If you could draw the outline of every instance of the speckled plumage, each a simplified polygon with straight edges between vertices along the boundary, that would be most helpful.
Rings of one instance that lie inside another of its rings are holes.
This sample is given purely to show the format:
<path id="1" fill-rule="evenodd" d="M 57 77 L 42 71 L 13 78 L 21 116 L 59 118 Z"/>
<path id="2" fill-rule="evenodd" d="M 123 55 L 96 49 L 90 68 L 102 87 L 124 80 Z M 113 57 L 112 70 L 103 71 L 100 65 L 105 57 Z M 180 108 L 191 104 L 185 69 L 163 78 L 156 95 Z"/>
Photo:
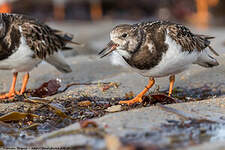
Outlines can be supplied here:
<path id="1" fill-rule="evenodd" d="M 67 43 L 80 44 L 72 41 L 73 37 L 72 35 L 65 33 L 61 31 L 50 28 L 49 26 L 36 19 L 24 15 L 18 14 L 13 14 L 1 13 L 0 16 L 0 70 L 11 70 L 14 72 L 28 72 L 36 66 L 43 60 L 47 62 L 56 67 L 59 71 L 64 72 L 70 72 L 72 71 L 69 65 L 68 65 L 60 51 L 63 50 L 72 49 L 66 46 Z"/>
<path id="2" fill-rule="evenodd" d="M 0 44 L 0 60 L 8 58 L 11 55 L 17 51 L 20 44 L 20 37 L 23 36 L 25 37 L 27 45 L 34 51 L 34 56 L 32 57 L 37 57 L 41 59 L 43 59 L 52 54 L 60 49 L 62 50 L 63 49 L 67 48 L 66 44 L 71 41 L 73 37 L 69 35 L 62 34 L 60 31 L 52 29 L 47 25 L 43 23 L 36 19 L 32 18 L 28 16 L 17 14 L 9 14 L 3 13 L 1 14 L 0 15 L 0 20 L 3 24 L 3 30 L 1 30 L 0 39 L 1 37 Z"/>
<path id="3" fill-rule="evenodd" d="M 167 30 L 169 36 L 179 44 L 182 46 L 182 50 L 187 51 L 192 51 L 196 50 L 201 51 L 203 50 L 210 45 L 210 43 L 209 39 L 215 38 L 213 37 L 204 35 L 194 34 L 186 27 L 180 24 L 178 24 L 166 21 L 156 21 L 154 22 L 146 22 L 138 24 L 133 25 L 136 26 L 138 26 L 138 28 L 142 28 L 146 33 L 152 33 L 152 31 L 156 31 L 157 33 L 155 34 L 164 33 L 164 35 Z"/>
<path id="4" fill-rule="evenodd" d="M 149 70 L 153 69 L 162 62 L 164 58 L 168 52 L 169 48 L 174 47 L 176 48 L 169 53 L 172 55 L 173 51 L 177 56 L 177 57 L 183 57 L 186 59 L 184 55 L 193 55 L 194 59 L 190 61 L 188 65 L 195 63 L 205 67 L 211 67 L 218 64 L 216 60 L 212 57 L 208 55 L 206 51 L 210 50 L 217 55 L 217 53 L 211 48 L 209 40 L 213 38 L 213 37 L 202 35 L 192 33 L 188 28 L 182 25 L 165 21 L 157 21 L 153 22 L 144 22 L 132 25 L 124 24 L 114 27 L 110 34 L 112 42 L 118 45 L 115 51 L 119 53 L 122 52 L 121 56 L 130 66 L 136 70 L 141 70 L 138 72 L 142 72 L 145 70 Z M 177 58 L 174 56 L 168 56 L 172 59 Z M 173 64 L 175 68 L 177 64 L 170 63 Z M 124 55 L 125 51 L 128 54 Z M 204 60 L 206 62 L 200 62 Z M 186 68 L 185 66 L 180 68 Z M 183 72 L 183 69 L 179 70 Z M 167 42 L 165 41 L 167 37 Z M 181 54 L 183 56 L 178 56 Z M 160 74 L 156 76 L 161 76 Z M 126 35 L 126 37 L 122 37 Z M 151 76 L 152 74 L 148 75 Z"/>
<path id="5" fill-rule="evenodd" d="M 24 15 L 18 14 L 13 14 L 1 13 L 0 16 L 0 70 L 11 70 L 13 73 L 13 78 L 11 87 L 8 93 L 0 94 L 0 99 L 13 98 L 16 94 L 22 95 L 26 91 L 26 87 L 29 79 L 29 73 L 33 68 L 37 66 L 43 61 L 45 61 L 52 65 L 61 72 L 66 73 L 72 72 L 70 65 L 66 61 L 64 57 L 61 53 L 61 50 L 70 49 L 70 48 L 65 46 L 68 42 L 79 45 L 80 44 L 72 41 L 73 36 L 69 35 L 57 30 L 52 29 L 52 28 L 36 19 Z M 18 72 L 25 72 L 20 92 L 16 92 L 15 88 Z"/>
<path id="6" fill-rule="evenodd" d="M 119 57 L 116 60 L 120 61 L 127 66 L 133 70 L 146 77 L 149 77 L 149 81 L 148 84 L 144 90 L 131 100 L 121 101 L 118 103 L 123 104 L 131 104 L 143 101 L 142 96 L 153 86 L 155 82 L 155 78 L 169 76 L 170 83 L 169 88 L 168 96 L 171 96 L 175 80 L 175 75 L 187 69 L 190 65 L 195 64 L 205 67 L 211 67 L 219 65 L 216 59 L 208 54 L 208 50 L 210 50 L 217 55 L 217 54 L 210 46 L 210 41 L 209 41 L 212 37 L 202 35 L 198 35 L 193 33 L 187 28 L 185 26 L 165 21 L 158 21 L 154 22 L 147 22 L 131 25 L 125 24 L 116 26 L 110 33 L 111 40 L 107 46 L 99 53 L 103 57 L 113 52 L 120 54 L 113 57 Z"/>

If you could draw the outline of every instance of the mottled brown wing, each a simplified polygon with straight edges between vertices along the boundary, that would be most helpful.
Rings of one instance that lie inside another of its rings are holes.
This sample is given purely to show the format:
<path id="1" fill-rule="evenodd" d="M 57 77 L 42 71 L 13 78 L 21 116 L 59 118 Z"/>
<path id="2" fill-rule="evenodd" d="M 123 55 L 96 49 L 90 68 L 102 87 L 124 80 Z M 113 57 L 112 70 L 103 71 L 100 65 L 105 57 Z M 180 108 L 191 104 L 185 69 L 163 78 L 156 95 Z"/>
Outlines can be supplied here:
<path id="1" fill-rule="evenodd" d="M 212 37 L 211 37 L 203 35 L 199 35 L 191 33 L 191 31 L 187 28 L 184 26 L 176 24 L 173 24 L 168 26 L 168 36 L 169 34 L 171 38 L 176 41 L 176 43 L 181 45 L 183 51 L 187 51 L 191 52 L 195 50 L 200 51 L 204 50 L 207 47 L 209 47 L 212 52 L 216 55 L 219 55 L 211 48 L 209 39 L 214 38 Z"/>
<path id="2" fill-rule="evenodd" d="M 21 34 L 18 29 L 19 28 L 17 28 L 13 25 L 7 25 L 7 30 L 5 34 L 4 38 L 1 39 L 0 44 L 0 60 L 6 59 L 7 58 L 13 54 L 18 48 L 19 47 Z"/>
<path id="3" fill-rule="evenodd" d="M 0 44 L 0 60 L 2 60 L 6 59 L 14 53 L 18 48 L 19 47 L 21 34 L 16 25 L 11 23 L 13 21 L 11 21 L 13 17 L 11 15 L 10 17 L 6 14 L 0 14 L 0 23 L 2 27 L 0 31 L 0 39 L 1 37 Z"/>
<path id="4" fill-rule="evenodd" d="M 59 49 L 63 49 L 66 43 L 65 42 L 59 35 L 55 34 L 54 30 L 53 30 L 49 27 L 47 25 L 36 22 L 31 20 L 32 21 L 26 22 L 25 22 L 21 25 L 22 29 L 23 35 L 26 39 L 26 41 L 29 46 L 35 53 L 35 57 L 36 57 L 43 59 L 47 57 L 45 56 L 52 55 L 55 51 L 56 53 Z"/>

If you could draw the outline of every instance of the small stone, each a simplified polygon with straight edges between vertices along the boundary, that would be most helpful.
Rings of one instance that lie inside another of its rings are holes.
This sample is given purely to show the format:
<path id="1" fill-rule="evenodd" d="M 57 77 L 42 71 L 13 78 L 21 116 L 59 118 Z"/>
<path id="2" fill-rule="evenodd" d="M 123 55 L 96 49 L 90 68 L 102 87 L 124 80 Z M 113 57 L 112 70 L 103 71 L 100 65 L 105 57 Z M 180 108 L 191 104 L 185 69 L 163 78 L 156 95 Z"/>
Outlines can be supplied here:
<path id="1" fill-rule="evenodd" d="M 88 100 L 86 101 L 84 101 L 78 102 L 78 106 L 85 107 L 90 106 L 92 103 Z"/>
<path id="2" fill-rule="evenodd" d="M 104 111 L 109 112 L 117 112 L 122 110 L 122 109 L 121 105 L 116 105 L 109 107 Z"/>
<path id="3" fill-rule="evenodd" d="M 43 116 L 38 117 L 40 118 L 40 121 L 44 121 L 45 119 L 45 117 Z"/>

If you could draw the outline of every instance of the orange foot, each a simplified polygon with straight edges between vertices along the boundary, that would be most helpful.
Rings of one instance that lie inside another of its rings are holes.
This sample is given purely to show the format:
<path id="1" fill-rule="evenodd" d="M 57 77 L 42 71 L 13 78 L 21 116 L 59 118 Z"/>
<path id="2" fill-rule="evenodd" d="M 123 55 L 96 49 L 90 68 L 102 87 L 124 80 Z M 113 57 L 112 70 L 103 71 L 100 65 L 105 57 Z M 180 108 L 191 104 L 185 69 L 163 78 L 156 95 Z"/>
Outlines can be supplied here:
<path id="1" fill-rule="evenodd" d="M 120 101 L 119 104 L 126 104 L 130 105 L 138 102 L 141 103 L 143 101 L 142 98 L 147 91 L 153 86 L 155 82 L 154 78 L 149 78 L 149 82 L 145 89 L 134 98 L 131 100 L 124 101 Z"/>
<path id="2" fill-rule="evenodd" d="M 142 101 L 142 96 L 138 96 L 140 95 L 137 96 L 131 100 L 124 101 L 120 101 L 119 104 L 124 104 L 131 105 L 135 103 L 139 103 L 137 102 L 141 103 L 143 100 Z"/>
<path id="3" fill-rule="evenodd" d="M 19 95 L 20 92 L 16 91 L 15 92 L 11 92 L 4 94 L 0 95 L 0 99 L 13 99 L 15 95 Z"/>

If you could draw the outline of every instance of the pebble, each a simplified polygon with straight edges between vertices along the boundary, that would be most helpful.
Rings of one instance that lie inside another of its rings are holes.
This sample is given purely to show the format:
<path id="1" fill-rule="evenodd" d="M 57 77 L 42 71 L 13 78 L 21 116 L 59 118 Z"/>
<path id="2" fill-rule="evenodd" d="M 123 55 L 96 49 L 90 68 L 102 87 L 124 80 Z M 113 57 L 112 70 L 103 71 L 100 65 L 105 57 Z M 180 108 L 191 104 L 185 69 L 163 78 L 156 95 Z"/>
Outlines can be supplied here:
<path id="1" fill-rule="evenodd" d="M 122 111 L 122 106 L 120 105 L 116 105 L 109 107 L 104 111 L 109 112 L 115 112 Z"/>
<path id="2" fill-rule="evenodd" d="M 86 106 L 90 106 L 92 103 L 91 102 L 87 100 L 88 101 L 84 101 L 78 102 L 78 106 L 85 107 Z"/>

